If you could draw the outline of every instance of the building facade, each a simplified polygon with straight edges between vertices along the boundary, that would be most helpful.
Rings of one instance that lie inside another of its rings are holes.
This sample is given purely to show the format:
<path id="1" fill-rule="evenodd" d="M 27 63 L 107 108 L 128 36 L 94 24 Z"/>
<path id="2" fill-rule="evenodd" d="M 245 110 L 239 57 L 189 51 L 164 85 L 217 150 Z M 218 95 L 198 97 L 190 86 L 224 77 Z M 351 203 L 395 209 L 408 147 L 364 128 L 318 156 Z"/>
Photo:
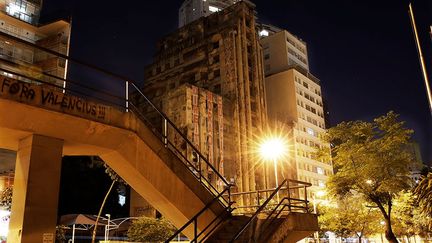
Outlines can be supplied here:
<path id="1" fill-rule="evenodd" d="M 67 55 L 69 51 L 69 45 L 71 29 L 70 23 L 64 20 L 60 20 L 44 24 L 39 24 L 39 16 L 42 5 L 42 1 L 38 0 L 13 0 L 2 0 L 0 3 L 0 32 L 4 33 L 39 46 Z M 54 77 L 65 78 L 67 71 L 67 60 L 47 53 L 24 43 L 21 43 L 5 36 L 0 36 L 0 60 L 3 59 L 0 65 L 3 75 L 12 75 L 6 71 L 19 73 L 25 76 L 35 77 L 62 87 L 66 84 L 60 79 Z M 22 77 L 18 78 L 30 82 L 30 80 Z M 32 71 L 26 72 L 21 72 L 26 69 Z"/>
<path id="2" fill-rule="evenodd" d="M 220 174 L 224 174 L 224 133 L 223 100 L 221 96 L 199 87 L 188 84 L 184 84 L 176 89 L 168 92 L 163 101 L 162 110 L 176 126 L 194 145 L 213 167 L 217 169 Z M 192 148 L 188 148 L 184 140 L 174 136 L 178 134 L 170 134 L 170 140 L 179 148 L 185 147 L 188 158 L 193 162 L 196 157 L 193 153 Z M 207 177 L 211 183 L 217 185 L 216 177 L 213 170 L 207 166 L 201 167 L 201 173 Z"/>
<path id="3" fill-rule="evenodd" d="M 325 132 L 326 125 L 320 81 L 309 72 L 307 49 L 306 43 L 302 41 L 287 31 L 279 29 L 275 27 L 269 28 L 265 26 L 261 26 L 260 35 L 264 53 L 264 60 L 266 79 L 266 85 L 268 117 L 269 121 L 285 124 L 290 129 L 291 139 L 290 139 L 292 154 L 294 158 L 295 164 L 287 165 L 290 170 L 295 171 L 296 179 L 303 181 L 310 182 L 312 186 L 309 197 L 315 197 L 316 193 L 324 189 L 328 176 L 333 174 L 332 162 L 316 158 L 314 153 L 320 148 L 329 147 L 329 144 L 322 142 L 319 137 L 320 134 Z"/>
<path id="4" fill-rule="evenodd" d="M 274 26 L 261 24 L 259 27 L 259 32 L 261 39 L 261 43 L 263 47 L 265 71 L 266 76 L 286 70 L 293 66 L 299 66 L 309 72 L 309 65 L 307 49 L 307 44 L 296 36 L 287 31 Z"/>
<path id="5" fill-rule="evenodd" d="M 203 92 L 207 91 L 222 99 L 223 107 L 222 113 L 223 121 L 217 125 L 213 125 L 213 133 L 220 137 L 220 126 L 223 126 L 223 165 L 222 170 L 226 179 L 234 183 L 238 191 L 249 191 L 264 188 L 262 177 L 263 170 L 256 162 L 251 153 L 251 149 L 256 139 L 263 130 L 266 124 L 266 112 L 262 50 L 256 32 L 254 6 L 246 2 L 240 2 L 204 18 L 201 18 L 189 24 L 184 26 L 174 33 L 159 41 L 156 54 L 153 63 L 146 68 L 145 73 L 146 82 L 142 91 L 159 107 L 163 106 L 165 96 L 186 83 L 197 87 Z M 216 149 L 212 152 L 214 156 L 221 152 Z M 184 102 L 178 104 L 184 107 Z M 202 131 L 209 133 L 204 128 Z M 213 106 L 217 106 L 213 100 Z M 219 143 L 213 141 L 213 145 Z"/>

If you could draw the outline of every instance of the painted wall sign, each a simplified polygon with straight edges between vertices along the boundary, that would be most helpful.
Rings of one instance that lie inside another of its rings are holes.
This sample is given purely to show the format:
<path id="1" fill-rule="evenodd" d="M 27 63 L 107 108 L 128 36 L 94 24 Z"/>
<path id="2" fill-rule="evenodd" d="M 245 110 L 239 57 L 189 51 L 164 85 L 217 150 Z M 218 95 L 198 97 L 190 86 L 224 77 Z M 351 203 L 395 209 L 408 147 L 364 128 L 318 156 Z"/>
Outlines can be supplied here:
<path id="1" fill-rule="evenodd" d="M 65 113 L 98 120 L 105 120 L 110 107 L 103 105 L 81 98 L 60 92 L 60 91 L 41 85 L 32 84 L 9 78 L 0 75 L 0 96 L 8 99 L 12 99 L 21 102 Z"/>

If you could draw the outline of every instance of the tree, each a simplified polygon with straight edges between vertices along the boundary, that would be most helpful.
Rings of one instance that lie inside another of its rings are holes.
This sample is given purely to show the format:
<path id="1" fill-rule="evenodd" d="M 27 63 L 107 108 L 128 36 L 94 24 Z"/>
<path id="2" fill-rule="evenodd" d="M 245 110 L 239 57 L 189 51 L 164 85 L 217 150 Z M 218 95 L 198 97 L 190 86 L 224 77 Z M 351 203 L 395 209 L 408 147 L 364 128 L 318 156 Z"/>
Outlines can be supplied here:
<path id="1" fill-rule="evenodd" d="M 415 188 L 413 193 L 417 200 L 416 200 L 419 205 L 419 208 L 423 216 L 427 220 L 426 224 L 428 225 L 429 229 L 432 229 L 432 174 L 430 171 L 425 178 L 424 176 L 421 181 L 419 183 Z"/>
<path id="2" fill-rule="evenodd" d="M 108 197 L 112 190 L 116 182 L 124 184 L 126 184 L 126 182 L 112 169 L 98 157 L 95 157 L 94 160 L 104 163 L 105 171 L 105 173 L 109 175 L 112 181 L 111 185 L 108 190 L 102 202 L 97 216 L 92 234 L 92 243 L 96 242 L 95 241 L 97 228 L 100 216 L 101 215 L 106 202 Z"/>
<path id="3" fill-rule="evenodd" d="M 365 200 L 361 196 L 355 195 L 352 197 L 340 197 L 332 200 L 332 203 L 319 209 L 319 223 L 321 231 L 333 231 L 338 237 L 347 238 L 356 235 L 359 239 L 359 243 L 364 236 L 369 236 L 377 232 L 376 231 L 379 227 L 379 215 L 377 210 L 368 206 Z"/>
<path id="4" fill-rule="evenodd" d="M 167 220 L 163 218 L 158 218 L 160 219 L 145 217 L 141 217 L 133 221 L 127 232 L 127 234 L 129 241 L 140 242 L 163 242 L 171 236 L 176 232 L 176 228 Z"/>
<path id="5" fill-rule="evenodd" d="M 377 118 L 371 122 L 357 121 L 343 122 L 328 131 L 322 138 L 331 143 L 333 147 L 331 153 L 336 173 L 328 179 L 328 188 L 331 194 L 339 196 L 356 195 L 361 195 L 370 203 L 378 208 L 382 215 L 386 224 L 385 236 L 388 241 L 392 243 L 398 241 L 392 230 L 392 220 L 391 215 L 393 207 L 393 201 L 396 195 L 403 190 L 410 187 L 409 169 L 408 165 L 414 162 L 411 154 L 404 148 L 408 142 L 413 131 L 408 129 L 404 128 L 404 122 L 398 121 L 398 115 L 391 111 L 385 115 Z"/>
<path id="6" fill-rule="evenodd" d="M 405 236 L 408 238 L 420 233 L 419 228 L 419 223 L 415 216 L 418 212 L 417 208 L 415 204 L 415 200 L 411 192 L 407 191 L 403 191 L 395 198 L 394 207 L 393 214 L 394 212 L 394 232 L 400 236 Z"/>
<path id="7" fill-rule="evenodd" d="M 2 207 L 7 210 L 10 210 L 12 205 L 12 198 L 13 188 L 11 187 L 6 187 L 0 194 L 0 207 Z"/>

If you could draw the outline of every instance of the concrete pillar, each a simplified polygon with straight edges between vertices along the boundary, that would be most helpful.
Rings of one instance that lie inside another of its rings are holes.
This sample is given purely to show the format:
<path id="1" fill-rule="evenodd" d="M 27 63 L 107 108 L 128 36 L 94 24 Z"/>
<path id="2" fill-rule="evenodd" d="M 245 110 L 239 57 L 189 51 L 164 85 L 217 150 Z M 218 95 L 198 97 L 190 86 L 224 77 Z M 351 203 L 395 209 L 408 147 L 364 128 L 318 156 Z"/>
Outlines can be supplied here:
<path id="1" fill-rule="evenodd" d="M 21 140 L 19 143 L 16 163 L 12 204 L 11 217 L 9 227 L 8 242 L 19 243 L 34 243 L 38 242 L 49 243 L 55 243 L 55 229 L 57 221 L 57 212 L 63 144 L 63 140 L 37 135 L 32 135 Z"/>

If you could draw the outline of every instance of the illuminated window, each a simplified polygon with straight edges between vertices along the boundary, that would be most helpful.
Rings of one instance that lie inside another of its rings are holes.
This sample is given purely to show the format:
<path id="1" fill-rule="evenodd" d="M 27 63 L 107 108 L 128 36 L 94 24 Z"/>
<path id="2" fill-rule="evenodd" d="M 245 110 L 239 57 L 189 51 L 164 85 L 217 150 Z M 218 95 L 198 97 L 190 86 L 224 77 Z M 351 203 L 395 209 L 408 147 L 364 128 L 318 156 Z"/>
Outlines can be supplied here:
<path id="1" fill-rule="evenodd" d="M 263 29 L 263 31 L 262 29 L 259 33 L 260 36 L 269 36 L 269 32 L 268 31 Z"/>
<path id="2" fill-rule="evenodd" d="M 212 6 L 209 6 L 209 11 L 213 13 L 216 12 L 220 11 L 220 9 L 216 7 Z"/>
<path id="3" fill-rule="evenodd" d="M 316 132 L 311 128 L 306 128 L 306 131 L 309 135 L 316 136 Z"/>
<path id="4" fill-rule="evenodd" d="M 324 169 L 319 167 L 317 167 L 317 173 L 323 175 L 325 174 Z"/>

